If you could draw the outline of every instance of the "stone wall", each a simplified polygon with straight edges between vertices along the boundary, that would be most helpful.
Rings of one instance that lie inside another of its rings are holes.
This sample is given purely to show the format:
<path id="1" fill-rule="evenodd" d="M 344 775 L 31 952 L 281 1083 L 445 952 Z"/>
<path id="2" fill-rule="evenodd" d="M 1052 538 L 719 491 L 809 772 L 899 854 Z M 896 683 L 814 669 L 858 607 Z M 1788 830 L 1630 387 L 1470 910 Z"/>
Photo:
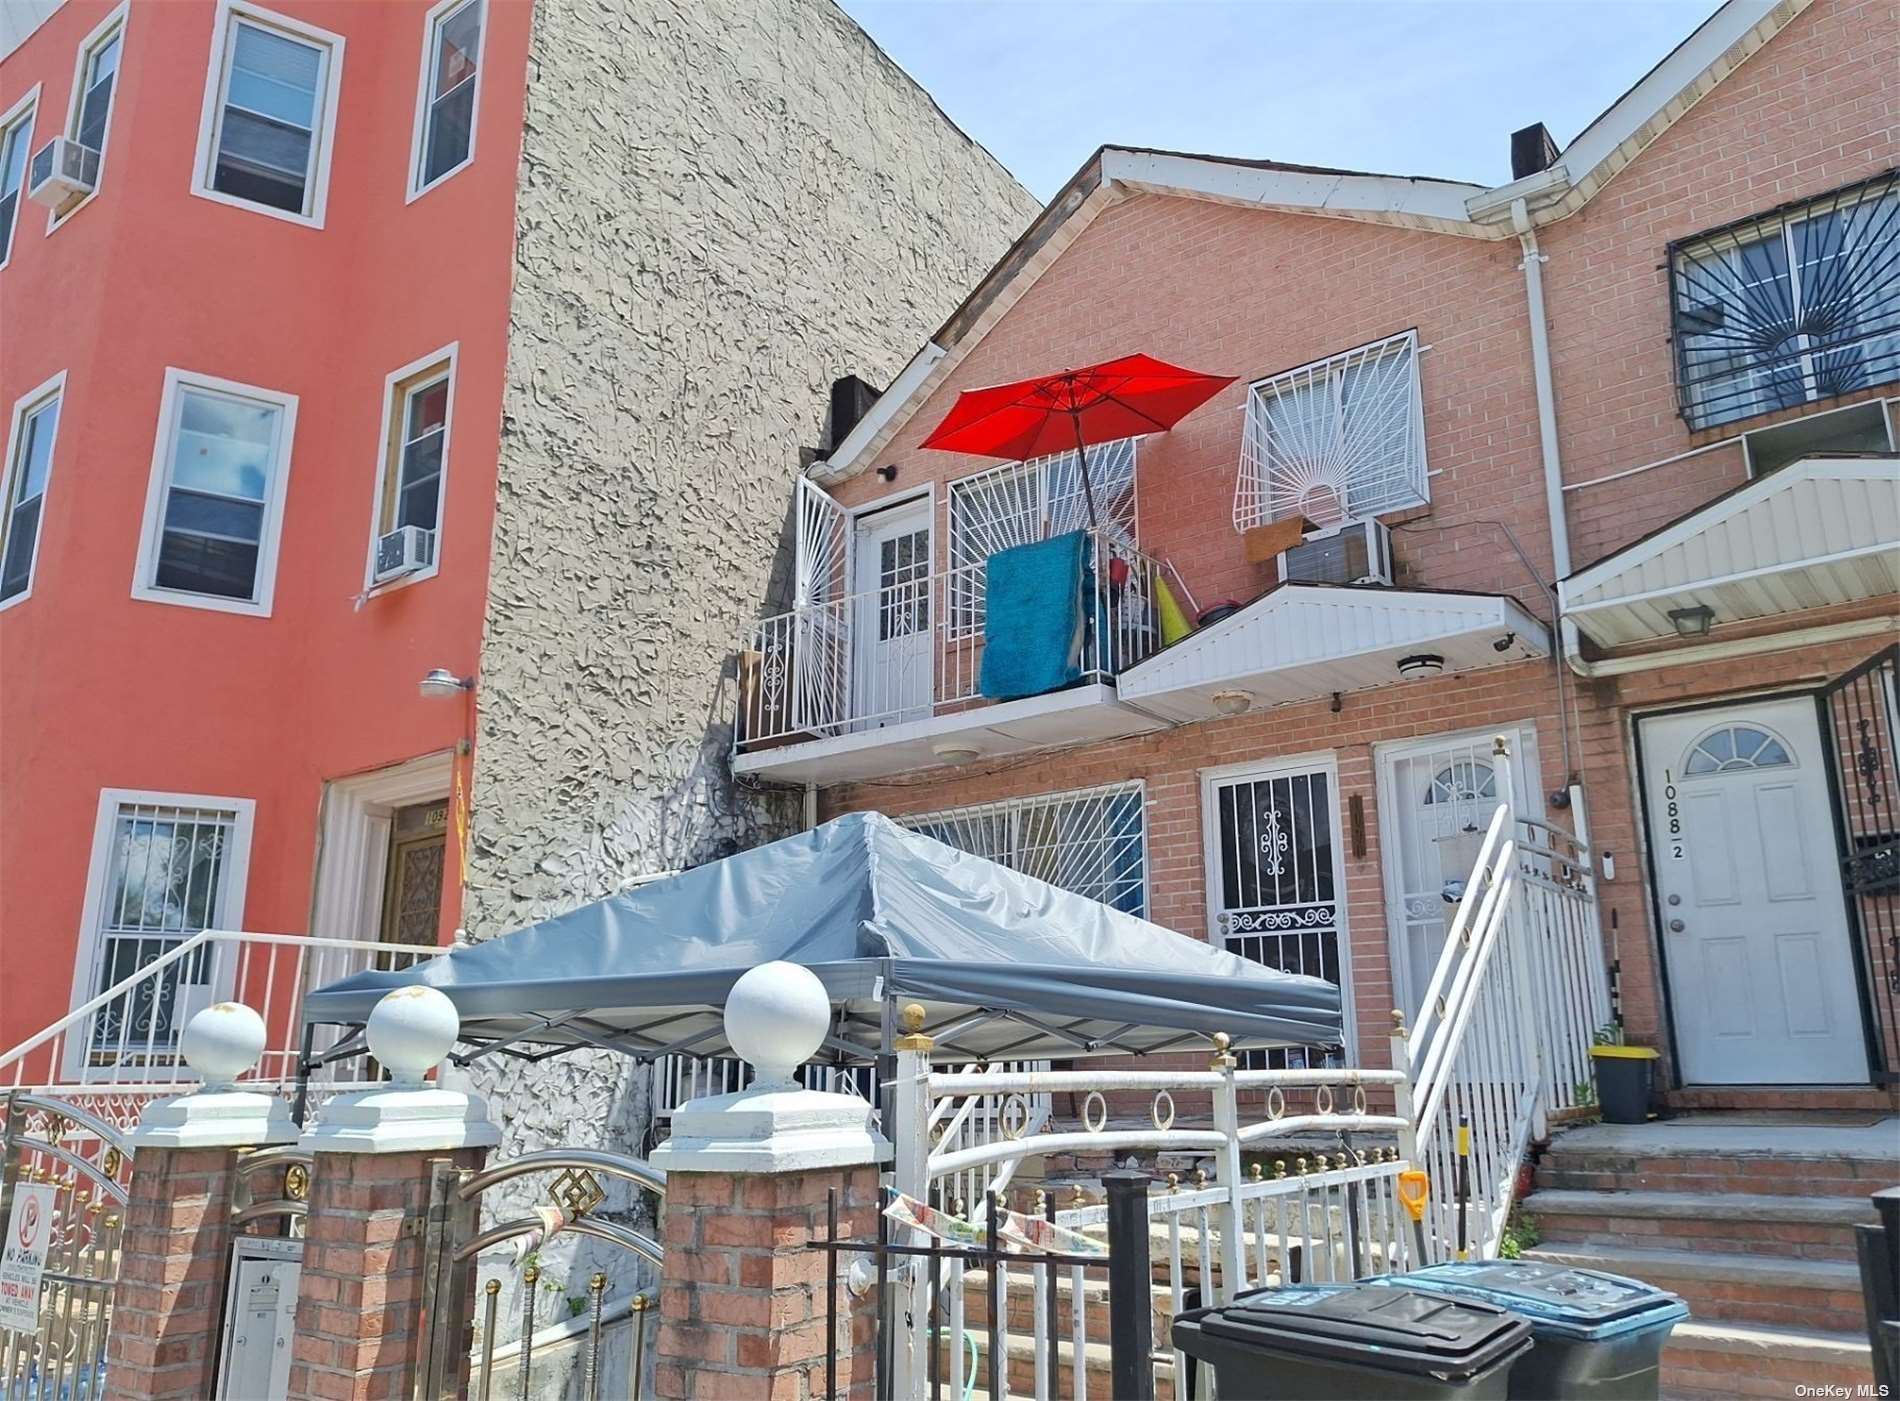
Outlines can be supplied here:
<path id="1" fill-rule="evenodd" d="M 519 229 L 490 596 L 483 651 L 466 926 L 481 939 L 608 893 L 636 873 L 688 866 L 793 829 L 797 797 L 736 790 L 727 769 L 737 640 L 764 601 L 801 451 L 821 442 L 830 380 L 848 372 L 887 383 L 1035 213 L 1036 203 L 829 0 L 617 0 L 605 5 L 539 4 L 535 11 L 519 189 Z M 488 1078 L 508 1154 L 552 1143 L 608 1141 L 637 1149 L 646 1111 L 624 1061 L 607 1057 Z"/>

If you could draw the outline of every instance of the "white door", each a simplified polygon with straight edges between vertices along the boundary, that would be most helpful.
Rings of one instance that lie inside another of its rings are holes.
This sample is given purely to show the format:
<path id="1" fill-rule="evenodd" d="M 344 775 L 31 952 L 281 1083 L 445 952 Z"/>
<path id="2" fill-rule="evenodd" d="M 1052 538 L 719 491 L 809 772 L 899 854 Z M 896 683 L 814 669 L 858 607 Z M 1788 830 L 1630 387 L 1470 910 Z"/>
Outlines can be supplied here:
<path id="1" fill-rule="evenodd" d="M 854 617 L 854 687 L 851 714 L 862 728 L 876 728 L 928 717 L 932 701 L 931 556 L 931 506 L 927 499 L 874 513 L 857 522 Z"/>
<path id="2" fill-rule="evenodd" d="M 1380 748 L 1379 832 L 1383 856 L 1395 993 L 1410 1025 L 1417 1025 L 1420 1006 L 1442 951 L 1447 925 L 1462 895 L 1488 824 L 1501 802 L 1510 801 L 1517 813 L 1540 818 L 1543 812 L 1537 777 L 1535 731 L 1527 725 L 1410 741 Z M 1497 753 L 1498 734 L 1505 735 L 1508 754 Z"/>
<path id="3" fill-rule="evenodd" d="M 1791 699 L 1647 718 L 1640 725 L 1650 845 L 1663 926 L 1661 934 L 1681 1075 L 1695 1084 L 1866 1083 L 1868 1070 L 1846 911 L 1836 860 L 1832 813 L 1815 707 L 1811 700 Z"/>
<path id="4" fill-rule="evenodd" d="M 1341 1064 L 1354 1048 L 1343 854 L 1338 837 L 1336 771 L 1331 758 L 1210 773 L 1204 777 L 1204 831 L 1211 940 L 1216 946 L 1276 969 L 1324 978 L 1340 987 L 1345 1029 L 1344 1046 L 1273 1052 L 1272 1065 Z"/>

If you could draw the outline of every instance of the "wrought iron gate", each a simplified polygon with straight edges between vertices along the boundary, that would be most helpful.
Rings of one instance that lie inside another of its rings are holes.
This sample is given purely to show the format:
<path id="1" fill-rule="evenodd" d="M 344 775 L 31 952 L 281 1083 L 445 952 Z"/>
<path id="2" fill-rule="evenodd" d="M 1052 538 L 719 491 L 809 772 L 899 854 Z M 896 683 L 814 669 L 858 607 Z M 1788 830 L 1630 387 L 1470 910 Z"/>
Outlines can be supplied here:
<path id="1" fill-rule="evenodd" d="M 0 1328 L 0 1400 L 13 1401 L 85 1401 L 103 1394 L 113 1293 L 117 1280 L 131 1156 L 117 1129 L 73 1104 L 47 1097 L 16 1092 L 1 1097 L 4 1144 L 0 1152 L 0 1226 L 9 1220 L 19 1187 L 51 1187 L 54 1225 L 39 1294 L 37 1326 L 32 1330 Z"/>
<path id="2" fill-rule="evenodd" d="M 1857 932 L 1857 964 L 1868 1005 L 1875 1078 L 1882 1083 L 1900 1082 L 1900 811 L 1900 704 L 1895 681 L 1900 672 L 1900 645 L 1883 650 L 1827 686 L 1820 695 L 1823 724 L 1831 746 L 1843 888 Z"/>
<path id="3" fill-rule="evenodd" d="M 557 1149 L 530 1153 L 475 1171 L 440 1162 L 433 1178 L 424 1240 L 423 1327 L 427 1350 L 417 1373 L 416 1401 L 498 1401 L 504 1397 L 530 1398 L 536 1352 L 578 1341 L 585 1397 L 590 1401 L 606 1396 L 640 1397 L 649 1294 L 629 1291 L 610 1303 L 608 1273 L 593 1271 L 583 1296 L 551 1291 L 572 1313 L 568 1319 L 542 1317 L 548 1281 L 537 1252 L 561 1233 L 591 1237 L 657 1266 L 662 1256 L 658 1240 L 598 1212 L 608 1195 L 599 1178 L 617 1179 L 657 1196 L 664 1194 L 665 1175 L 637 1158 L 595 1150 Z M 480 1229 L 483 1194 L 492 1188 L 532 1175 L 550 1176 L 544 1200 L 526 1214 Z M 606 1378 L 605 1327 L 623 1313 L 632 1317 L 627 1377 L 618 1386 Z M 478 1256 L 504 1246 L 512 1253 L 483 1284 L 481 1318 L 474 1316 Z M 501 1300 L 504 1275 L 516 1280 L 513 1316 L 519 1319 L 519 1335 L 504 1346 L 498 1336 L 504 1321 Z M 501 1379 L 504 1371 L 513 1371 L 512 1385 Z"/>

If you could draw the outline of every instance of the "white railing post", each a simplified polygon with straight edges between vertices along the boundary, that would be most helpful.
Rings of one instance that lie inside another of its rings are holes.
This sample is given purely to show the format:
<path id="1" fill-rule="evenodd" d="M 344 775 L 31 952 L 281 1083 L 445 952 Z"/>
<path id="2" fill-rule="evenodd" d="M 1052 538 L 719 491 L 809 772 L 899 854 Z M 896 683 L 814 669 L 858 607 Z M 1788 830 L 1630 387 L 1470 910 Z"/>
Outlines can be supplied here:
<path id="1" fill-rule="evenodd" d="M 930 1091 L 928 1082 L 934 1040 L 923 1032 L 926 1011 L 915 1002 L 901 1009 L 900 1022 L 905 1032 L 895 1040 L 894 1124 L 889 1135 L 894 1147 L 893 1184 L 897 1191 L 925 1203 L 929 1203 Z M 927 1348 L 931 1346 L 926 1292 L 922 1289 L 923 1257 L 907 1257 L 890 1273 L 895 1305 L 890 1314 L 893 1332 L 893 1374 L 887 1394 L 902 1401 L 920 1401 L 927 1376 Z"/>
<path id="2" fill-rule="evenodd" d="M 1225 1196 L 1219 1209 L 1221 1237 L 1217 1302 L 1225 1304 L 1245 1288 L 1241 1146 L 1235 1069 L 1238 1063 L 1230 1051 L 1230 1038 L 1223 1032 L 1214 1036 L 1215 1053 L 1209 1067 L 1221 1077 L 1212 1094 L 1214 1125 L 1224 1140 L 1219 1150 L 1218 1175 Z M 1208 1246 L 1204 1239 L 1200 1245 L 1204 1252 Z"/>

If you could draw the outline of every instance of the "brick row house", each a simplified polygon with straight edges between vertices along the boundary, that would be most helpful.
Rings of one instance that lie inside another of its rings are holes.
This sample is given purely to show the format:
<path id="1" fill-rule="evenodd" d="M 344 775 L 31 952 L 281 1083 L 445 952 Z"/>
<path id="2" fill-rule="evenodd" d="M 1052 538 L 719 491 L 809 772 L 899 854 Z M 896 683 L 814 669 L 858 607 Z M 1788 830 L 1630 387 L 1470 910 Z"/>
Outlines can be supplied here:
<path id="1" fill-rule="evenodd" d="M 1498 804 L 1589 836 L 1628 1035 L 1662 1050 L 1665 1097 L 1678 1105 L 1886 1107 L 1898 1072 L 1892 862 L 1895 596 L 1899 583 L 1900 117 L 1891 80 L 1900 52 L 1892 0 L 1735 1 L 1560 151 L 1540 126 L 1513 138 L 1514 181 L 1498 187 L 1109 146 L 1092 157 L 799 487 L 795 592 L 745 640 L 735 772 L 804 788 L 816 816 L 875 807 L 931 834 L 1265 962 L 1338 982 L 1348 1011 L 1345 1045 L 1293 1054 L 1382 1066 L 1392 1009 L 1416 1013 L 1479 835 Z M 1074 453 L 1016 464 L 922 448 L 960 392 L 1139 352 L 1235 382 L 1170 430 L 1089 449 L 1093 527 Z M 1075 684 L 1001 699 L 984 681 L 987 558 L 1077 528 L 1093 539 Z M 1169 604 L 1201 622 L 1173 638 Z"/>

